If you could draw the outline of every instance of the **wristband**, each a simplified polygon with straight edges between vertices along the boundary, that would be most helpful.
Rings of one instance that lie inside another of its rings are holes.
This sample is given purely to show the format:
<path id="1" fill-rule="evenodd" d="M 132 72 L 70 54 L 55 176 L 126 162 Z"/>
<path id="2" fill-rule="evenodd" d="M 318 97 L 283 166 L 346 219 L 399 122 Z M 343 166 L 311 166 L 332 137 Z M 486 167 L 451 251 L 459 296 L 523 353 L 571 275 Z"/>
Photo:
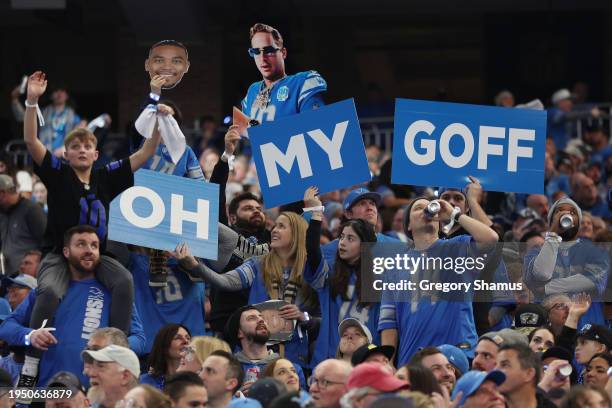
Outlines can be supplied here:
<path id="1" fill-rule="evenodd" d="M 37 117 L 38 117 L 39 126 L 41 127 L 45 125 L 44 117 L 43 116 L 39 106 L 38 103 L 34 104 L 29 104 L 26 98 L 25 104 L 26 108 L 36 108 Z"/>
<path id="2" fill-rule="evenodd" d="M 307 207 L 302 209 L 302 210 L 304 213 L 309 212 L 323 212 L 325 208 L 324 206 L 320 205 L 321 206 Z"/>
<path id="3" fill-rule="evenodd" d="M 161 96 L 156 94 L 152 92 L 149 94 L 149 98 L 154 101 L 157 102 L 159 101 L 160 97 Z"/>
<path id="4" fill-rule="evenodd" d="M 310 321 L 310 317 L 308 313 L 308 312 L 305 311 L 303 312 L 304 316 L 304 323 L 308 323 Z"/>
<path id="5" fill-rule="evenodd" d="M 31 344 L 30 337 L 31 333 L 35 330 L 33 330 L 24 336 L 24 340 L 25 346 L 30 346 Z"/>
<path id="6" fill-rule="evenodd" d="M 555 232 L 547 231 L 545 234 L 545 241 L 554 241 L 559 243 L 562 242 L 562 237 L 561 237 L 557 234 Z"/>

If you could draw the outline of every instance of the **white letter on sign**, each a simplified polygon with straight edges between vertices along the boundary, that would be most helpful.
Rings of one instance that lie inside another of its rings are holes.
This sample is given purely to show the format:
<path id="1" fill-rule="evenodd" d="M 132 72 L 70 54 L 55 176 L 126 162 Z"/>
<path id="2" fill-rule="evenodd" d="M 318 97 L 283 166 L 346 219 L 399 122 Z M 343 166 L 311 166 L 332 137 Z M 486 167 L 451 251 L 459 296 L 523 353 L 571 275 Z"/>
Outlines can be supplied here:
<path id="1" fill-rule="evenodd" d="M 133 186 L 122 193 L 120 200 L 120 208 L 123 215 L 129 222 L 137 227 L 149 229 L 155 227 L 161 223 L 165 214 L 165 209 L 163 201 L 159 195 L 154 191 L 146 187 L 140 186 Z M 147 217 L 142 217 L 136 214 L 133 209 L 133 203 L 135 199 L 140 197 L 145 198 L 151 203 L 152 209 L 151 214 Z"/>
<path id="2" fill-rule="evenodd" d="M 297 159 L 299 169 L 301 178 L 309 177 L 313 175 L 307 150 L 303 134 L 298 134 L 290 138 L 286 154 L 284 154 L 272 143 L 266 143 L 260 147 L 269 187 L 274 187 L 280 185 L 280 180 L 277 167 L 277 164 L 288 173 L 290 173 L 293 163 Z"/>
<path id="3" fill-rule="evenodd" d="M 464 125 L 460 123 L 453 123 L 446 127 L 440 138 L 440 151 L 443 161 L 449 166 L 453 168 L 460 168 L 466 165 L 472 157 L 474 150 L 474 140 L 471 131 Z M 454 135 L 458 135 L 463 138 L 465 145 L 464 150 L 460 156 L 455 156 L 451 153 L 449 144 L 451 139 Z"/>
<path id="4" fill-rule="evenodd" d="M 183 209 L 183 195 L 171 194 L 171 219 L 170 232 L 178 235 L 182 235 L 183 223 L 185 221 L 196 223 L 196 235 L 198 239 L 208 239 L 209 215 L 209 201 L 207 200 L 197 199 L 197 212 L 187 211 Z"/>
<path id="5" fill-rule="evenodd" d="M 307 132 L 308 135 L 313 138 L 316 143 L 327 153 L 331 169 L 334 170 L 343 167 L 342 158 L 340 154 L 340 150 L 348 125 L 348 121 L 344 121 L 336 124 L 331 141 L 326 137 L 326 135 L 319 129 Z"/>
<path id="6" fill-rule="evenodd" d="M 535 141 L 535 130 L 529 129 L 523 129 L 509 128 L 509 143 L 508 162 L 507 171 L 517 172 L 517 157 L 533 158 L 533 147 L 522 147 L 518 146 L 518 140 Z"/>
<path id="7" fill-rule="evenodd" d="M 415 150 L 414 143 L 416 135 L 420 132 L 424 132 L 431 135 L 436 127 L 430 122 L 425 120 L 417 120 L 408 127 L 405 134 L 404 146 L 407 156 L 414 164 L 423 166 L 432 163 L 435 159 L 435 152 L 436 144 L 435 140 L 421 140 L 421 148 L 426 150 L 426 154 L 420 154 Z"/>
<path id="8" fill-rule="evenodd" d="M 490 155 L 503 156 L 503 146 L 488 143 L 488 138 L 504 139 L 505 135 L 505 128 L 501 127 L 485 126 L 480 126 L 479 135 L 478 169 L 487 169 L 488 157 Z"/>

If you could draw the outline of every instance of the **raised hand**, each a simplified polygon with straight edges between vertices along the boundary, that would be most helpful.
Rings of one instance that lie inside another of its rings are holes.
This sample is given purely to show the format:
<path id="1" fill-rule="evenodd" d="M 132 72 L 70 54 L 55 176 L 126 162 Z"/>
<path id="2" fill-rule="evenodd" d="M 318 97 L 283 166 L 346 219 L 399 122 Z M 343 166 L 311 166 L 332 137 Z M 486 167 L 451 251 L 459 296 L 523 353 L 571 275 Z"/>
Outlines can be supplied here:
<path id="1" fill-rule="evenodd" d="M 236 149 L 241 137 L 239 131 L 239 125 L 231 125 L 226 133 L 224 138 L 225 146 L 225 151 L 228 155 L 232 155 Z"/>
<path id="2" fill-rule="evenodd" d="M 157 107 L 158 113 L 160 113 L 164 115 L 169 115 L 173 116 L 175 113 L 173 109 L 173 108 L 168 105 L 162 104 L 158 104 Z"/>
<path id="3" fill-rule="evenodd" d="M 441 208 L 440 207 L 440 212 L 438 213 L 439 221 L 445 222 L 445 223 L 449 221 L 452 214 L 453 209 L 454 209 L 452 205 L 447 201 L 441 199 L 437 200 L 439 201 Z"/>
<path id="4" fill-rule="evenodd" d="M 27 87 L 27 99 L 29 103 L 33 104 L 37 103 L 39 97 L 46 91 L 47 85 L 46 75 L 41 71 L 36 71 L 28 78 Z"/>
<path id="5" fill-rule="evenodd" d="M 182 266 L 187 269 L 194 269 L 198 264 L 197 260 L 190 253 L 188 245 L 186 243 L 182 243 L 177 245 L 175 251 L 171 252 L 170 251 L 170 255 L 178 260 L 181 265 Z"/>
<path id="6" fill-rule="evenodd" d="M 471 182 L 471 183 L 466 186 L 466 198 L 469 200 L 473 200 L 477 202 L 481 202 L 480 201 L 483 191 L 481 184 L 480 185 L 479 180 L 472 176 L 468 176 Z"/>
<path id="7" fill-rule="evenodd" d="M 154 75 L 150 82 L 150 86 L 151 92 L 157 94 L 157 95 L 161 95 L 161 91 L 163 86 L 166 82 L 167 78 L 165 76 L 161 75 Z"/>
<path id="8" fill-rule="evenodd" d="M 585 293 L 581 293 L 573 296 L 572 301 L 570 305 L 569 313 L 577 316 L 581 316 L 585 314 L 588 310 L 591 304 L 591 296 Z"/>
<path id="9" fill-rule="evenodd" d="M 304 194 L 304 203 L 306 207 L 317 207 L 322 205 L 318 195 L 319 194 L 318 189 L 316 186 L 312 186 L 307 189 L 306 190 Z"/>

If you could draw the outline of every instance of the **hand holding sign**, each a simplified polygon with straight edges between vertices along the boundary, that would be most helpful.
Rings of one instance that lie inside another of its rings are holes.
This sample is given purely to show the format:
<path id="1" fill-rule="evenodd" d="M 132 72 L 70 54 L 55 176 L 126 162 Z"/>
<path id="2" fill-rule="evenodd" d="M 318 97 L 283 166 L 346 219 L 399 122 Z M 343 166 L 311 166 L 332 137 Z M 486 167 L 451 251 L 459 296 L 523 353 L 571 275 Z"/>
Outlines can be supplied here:
<path id="1" fill-rule="evenodd" d="M 187 243 L 179 243 L 174 251 L 168 254 L 176 259 L 177 259 L 182 267 L 189 270 L 193 269 L 199 265 L 197 261 L 190 252 Z"/>
<path id="2" fill-rule="evenodd" d="M 322 205 L 321 201 L 318 196 L 319 192 L 318 193 L 318 189 L 316 186 L 312 186 L 307 189 L 304 194 L 304 203 L 305 207 L 318 207 Z"/>
<path id="3" fill-rule="evenodd" d="M 233 155 L 237 147 L 237 145 L 241 138 L 239 125 L 233 124 L 229 128 L 225 135 L 224 141 L 225 143 L 225 152 L 229 155 Z"/>
<path id="4" fill-rule="evenodd" d="M 249 138 L 247 129 L 250 125 L 251 119 L 247 116 L 241 111 L 235 107 L 233 107 L 233 111 L 232 120 L 233 126 L 235 126 L 240 136 L 247 138 Z"/>
<path id="5" fill-rule="evenodd" d="M 468 176 L 471 182 L 471 183 L 466 186 L 466 197 L 469 203 L 470 201 L 480 203 L 481 198 L 483 193 L 483 190 L 479 180 L 472 176 Z"/>

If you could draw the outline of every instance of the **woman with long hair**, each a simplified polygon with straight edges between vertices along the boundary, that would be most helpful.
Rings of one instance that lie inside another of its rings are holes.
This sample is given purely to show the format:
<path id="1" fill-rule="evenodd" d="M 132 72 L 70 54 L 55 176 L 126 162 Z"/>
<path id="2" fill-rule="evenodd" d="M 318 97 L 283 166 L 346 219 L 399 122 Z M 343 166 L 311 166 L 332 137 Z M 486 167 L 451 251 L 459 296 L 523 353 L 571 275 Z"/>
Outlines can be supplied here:
<path id="1" fill-rule="evenodd" d="M 377 239 L 374 229 L 370 224 L 360 219 L 354 219 L 348 220 L 341 224 L 338 247 L 334 259 L 323 259 L 319 243 L 321 231 L 321 223 L 323 215 L 321 211 L 313 211 L 307 234 L 307 251 L 309 268 L 305 269 L 304 278 L 318 293 L 322 317 L 320 333 L 316 343 L 313 359 L 311 363 L 313 367 L 323 360 L 334 357 L 340 341 L 339 326 L 342 321 L 348 318 L 356 319 L 368 328 L 372 335 L 372 344 L 379 344 L 378 323 L 380 303 L 368 303 L 361 300 L 362 275 L 361 268 L 362 262 L 368 262 L 362 259 L 361 249 L 362 243 L 375 243 Z M 316 186 L 305 191 L 304 202 L 306 207 L 320 207 L 321 203 Z M 324 267 L 318 268 L 313 267 L 322 263 Z"/>
<path id="2" fill-rule="evenodd" d="M 288 303 L 279 309 L 281 319 L 297 320 L 291 339 L 284 343 L 284 356 L 291 361 L 303 367 L 307 366 L 309 360 L 308 349 L 308 330 L 312 321 L 310 314 L 319 315 L 317 295 L 304 280 L 303 276 L 308 267 L 306 260 L 306 233 L 307 223 L 302 217 L 292 212 L 281 212 L 271 232 L 271 251 L 267 254 L 249 259 L 237 268 L 222 274 L 218 274 L 203 264 L 198 262 L 190 253 L 186 244 L 179 244 L 173 255 L 189 274 L 200 277 L 208 283 L 222 290 L 229 291 L 236 291 L 250 288 L 248 304 L 255 304 L 270 300 L 283 300 Z"/>
<path id="3" fill-rule="evenodd" d="M 192 338 L 191 345 L 182 350 L 184 351 L 177 371 L 189 371 L 197 373 L 201 371 L 203 363 L 210 354 L 214 351 L 221 350 L 231 353 L 232 351 L 228 343 L 223 340 L 210 336 L 197 336 Z"/>
<path id="4" fill-rule="evenodd" d="M 585 369 L 584 382 L 587 385 L 597 385 L 603 387 L 605 387 L 609 379 L 608 371 L 612 365 L 612 356 L 608 353 L 596 353 L 587 364 Z"/>
<path id="5" fill-rule="evenodd" d="M 270 377 L 274 378 L 284 384 L 288 392 L 299 391 L 300 389 L 300 381 L 297 369 L 291 361 L 283 358 L 279 358 L 269 362 L 262 372 L 261 378 Z"/>
<path id="6" fill-rule="evenodd" d="M 149 368 L 148 373 L 141 375 L 139 383 L 144 384 L 148 384 L 163 391 L 165 379 L 176 372 L 178 368 L 185 349 L 189 344 L 191 340 L 191 335 L 189 331 L 185 326 L 178 324 L 168 324 L 160 329 L 156 336 L 150 353 L 147 361 Z"/>

